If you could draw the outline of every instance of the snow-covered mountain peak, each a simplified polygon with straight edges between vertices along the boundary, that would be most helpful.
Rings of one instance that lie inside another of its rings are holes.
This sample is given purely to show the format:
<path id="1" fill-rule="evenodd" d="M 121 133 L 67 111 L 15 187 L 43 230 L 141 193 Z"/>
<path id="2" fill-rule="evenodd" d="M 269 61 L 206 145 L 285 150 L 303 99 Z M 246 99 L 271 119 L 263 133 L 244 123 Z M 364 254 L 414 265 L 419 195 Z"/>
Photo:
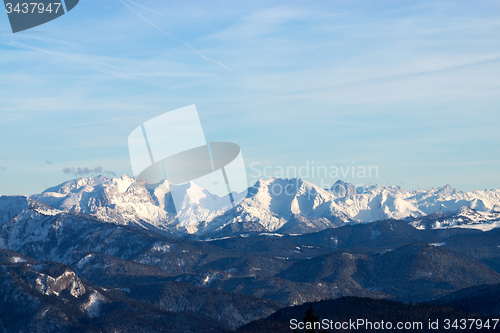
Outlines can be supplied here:
<path id="1" fill-rule="evenodd" d="M 169 192 L 169 184 L 164 182 L 160 184 L 146 184 L 125 175 L 118 178 L 109 178 L 102 176 L 91 178 L 81 178 L 69 181 L 55 187 L 48 189 L 40 194 L 32 196 L 32 198 L 56 208 L 68 212 L 89 214 L 107 222 L 122 224 L 141 224 L 145 223 L 165 228 L 175 220 L 175 209 L 171 200 L 168 196 Z"/>
<path id="2" fill-rule="evenodd" d="M 28 209 L 29 207 L 29 201 L 28 197 L 24 196 L 0 196 L 0 225 L 7 222 L 17 214 Z"/>
<path id="3" fill-rule="evenodd" d="M 366 193 L 378 194 L 383 192 L 387 194 L 397 194 L 405 196 L 406 195 L 412 191 L 407 191 L 403 190 L 400 186 L 394 185 L 387 185 L 371 184 L 367 184 L 356 189 L 358 194 L 368 194 Z"/>
<path id="4" fill-rule="evenodd" d="M 296 216 L 302 216 L 308 219 L 315 219 L 319 218 L 325 220 L 323 225 L 332 225 L 327 219 L 338 214 L 332 212 L 332 207 L 335 196 L 328 190 L 323 189 L 311 183 L 304 180 L 295 178 L 289 179 L 278 179 L 272 178 L 265 180 L 261 179 L 250 189 L 247 197 L 236 209 L 238 216 L 224 222 L 225 225 L 239 221 L 251 221 L 259 224 L 269 231 L 275 231 L 284 226 L 290 220 L 295 221 Z"/>
<path id="5" fill-rule="evenodd" d="M 458 214 L 464 216 L 468 216 L 477 215 L 478 213 L 473 208 L 465 206 L 464 206 L 460 208 Z"/>
<path id="6" fill-rule="evenodd" d="M 334 193 L 337 197 L 347 197 L 358 194 L 358 191 L 354 185 L 348 182 L 345 182 L 341 180 L 339 180 L 331 187 L 330 191 Z"/>
<path id="7" fill-rule="evenodd" d="M 107 180 L 107 184 L 108 182 L 110 186 L 116 187 L 117 191 L 122 193 L 127 191 L 128 189 L 135 181 L 133 178 L 126 174 L 119 178 L 112 178 Z"/>
<path id="8" fill-rule="evenodd" d="M 104 221 L 122 224 L 138 224 L 144 227 L 201 234 L 223 229 L 235 223 L 242 223 L 252 225 L 249 230 L 276 231 L 280 229 L 297 232 L 313 231 L 323 228 L 339 226 L 348 223 L 360 223 L 386 219 L 418 218 L 437 213 L 446 215 L 455 214 L 467 221 L 472 220 L 476 223 L 485 219 L 495 219 L 496 214 L 482 214 L 500 208 L 500 190 L 491 190 L 468 192 L 462 192 L 447 185 L 426 190 L 407 191 L 398 186 L 391 186 L 371 184 L 356 189 L 352 184 L 339 180 L 331 189 L 324 189 L 302 179 L 281 179 L 277 178 L 259 179 L 249 190 L 246 198 L 233 209 L 229 196 L 221 197 L 212 194 L 202 187 L 192 182 L 179 185 L 173 185 L 166 181 L 152 184 L 125 175 L 119 178 L 108 178 L 104 177 L 84 178 L 69 181 L 31 197 L 63 211 L 90 214 Z M 186 194 L 179 199 L 178 195 L 173 195 L 176 190 Z"/>
<path id="9" fill-rule="evenodd" d="M 30 198 L 26 196 L 0 196 L 0 226 L 6 223 L 11 221 L 13 219 L 17 219 L 24 215 L 28 215 L 30 218 L 34 218 L 36 216 L 55 216 L 63 212 L 43 203 Z"/>
<path id="10" fill-rule="evenodd" d="M 500 204 L 496 204 L 491 210 L 491 212 L 496 213 L 500 213 Z"/>
<path id="11" fill-rule="evenodd" d="M 292 201 L 305 196 L 308 201 L 318 196 L 323 196 L 331 199 L 333 196 L 330 191 L 321 188 L 300 178 L 284 179 L 271 178 L 267 180 L 259 179 L 253 187 L 249 189 L 249 194 L 246 200 L 267 206 L 273 210 L 272 207 L 277 208 L 289 208 Z"/>
<path id="12" fill-rule="evenodd" d="M 67 194 L 73 191 L 80 190 L 85 190 L 93 187 L 97 185 L 101 184 L 109 179 L 103 176 L 99 176 L 94 178 L 80 178 L 68 181 L 65 182 L 57 186 L 48 189 L 41 193 L 52 193 Z"/>
<path id="13" fill-rule="evenodd" d="M 254 184 L 253 188 L 252 193 L 262 192 L 271 193 L 274 195 L 284 194 L 288 196 L 295 195 L 299 193 L 306 193 L 311 191 L 320 192 L 326 192 L 327 190 L 321 188 L 314 184 L 300 178 L 270 178 L 266 180 L 260 179 Z"/>
<path id="14" fill-rule="evenodd" d="M 186 193 L 183 207 L 191 204 L 199 204 L 205 199 L 209 198 L 213 195 L 205 189 L 191 181 L 183 184 L 173 186 L 175 191 L 179 191 L 179 193 Z"/>
<path id="15" fill-rule="evenodd" d="M 461 191 L 459 191 L 457 190 L 448 184 L 444 185 L 444 186 L 437 188 L 436 194 L 446 197 L 456 194 Z"/>

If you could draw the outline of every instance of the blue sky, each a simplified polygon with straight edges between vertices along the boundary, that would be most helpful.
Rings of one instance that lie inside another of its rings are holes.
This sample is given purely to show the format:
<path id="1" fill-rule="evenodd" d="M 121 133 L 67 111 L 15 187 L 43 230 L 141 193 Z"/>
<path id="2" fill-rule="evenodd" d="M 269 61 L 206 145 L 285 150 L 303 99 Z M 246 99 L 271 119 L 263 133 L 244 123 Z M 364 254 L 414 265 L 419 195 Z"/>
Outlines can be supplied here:
<path id="1" fill-rule="evenodd" d="M 341 168 L 377 166 L 377 177 L 340 177 L 358 184 L 399 185 L 408 190 L 450 185 L 462 190 L 500 188 L 500 18 L 500 1 L 251 1 L 183 1 L 123 0 L 81 0 L 79 5 L 61 18 L 24 32 L 12 34 L 6 13 L 0 16 L 0 194 L 33 194 L 72 178 L 80 167 L 110 175 L 131 174 L 127 143 L 129 133 L 143 122 L 165 112 L 195 103 L 208 141 L 228 141 L 240 144 L 247 165 L 250 185 L 265 166 L 273 173 L 281 167 L 312 165 Z M 333 184 L 336 179 L 311 177 L 307 179 L 317 184 Z"/>

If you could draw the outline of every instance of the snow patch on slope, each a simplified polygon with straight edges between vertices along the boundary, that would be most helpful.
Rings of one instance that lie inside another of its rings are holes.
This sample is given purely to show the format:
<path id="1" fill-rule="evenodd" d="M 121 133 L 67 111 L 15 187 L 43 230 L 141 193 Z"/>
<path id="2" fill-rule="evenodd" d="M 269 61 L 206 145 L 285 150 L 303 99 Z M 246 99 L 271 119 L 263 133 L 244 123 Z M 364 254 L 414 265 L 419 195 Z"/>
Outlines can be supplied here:
<path id="1" fill-rule="evenodd" d="M 101 305 L 107 301 L 107 298 L 105 297 L 97 291 L 94 291 L 90 296 L 87 302 L 83 304 L 83 308 L 87 313 L 90 318 L 95 318 L 99 316 L 100 316 L 101 311 Z"/>

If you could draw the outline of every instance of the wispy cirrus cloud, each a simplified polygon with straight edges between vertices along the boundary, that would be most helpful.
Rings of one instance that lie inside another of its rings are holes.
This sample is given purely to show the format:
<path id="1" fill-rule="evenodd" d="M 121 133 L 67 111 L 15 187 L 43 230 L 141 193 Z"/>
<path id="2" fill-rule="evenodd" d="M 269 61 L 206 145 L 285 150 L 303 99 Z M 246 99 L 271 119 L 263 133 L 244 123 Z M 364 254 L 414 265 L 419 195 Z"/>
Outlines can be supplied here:
<path id="1" fill-rule="evenodd" d="M 229 71 L 234 73 L 234 71 L 225 65 L 225 64 L 218 60 L 212 59 L 206 56 L 201 52 L 193 47 L 188 43 L 183 41 L 164 30 L 155 24 L 140 13 L 134 10 L 126 3 L 122 0 L 118 0 L 123 4 L 132 12 L 139 16 L 143 20 L 163 34 L 166 35 L 180 43 L 181 43 L 205 60 L 216 64 L 220 66 Z M 124 0 L 137 5 L 144 8 L 144 7 L 133 2 L 126 0 Z M 149 8 L 145 8 L 147 9 L 151 11 Z"/>
<path id="2" fill-rule="evenodd" d="M 158 12 L 147 7 L 137 3 L 129 0 L 124 0 L 126 1 L 142 8 L 159 15 L 164 16 L 164 14 Z"/>
<path id="3" fill-rule="evenodd" d="M 97 60 L 92 57 L 88 55 L 84 55 L 61 52 L 52 51 L 44 48 L 36 47 L 22 43 L 18 42 L 12 42 L 10 43 L 0 43 L 0 44 L 7 45 L 22 49 L 36 51 L 48 54 L 49 55 L 58 57 L 63 58 L 70 61 L 79 63 L 84 64 L 96 70 L 110 74 L 114 76 L 122 78 L 131 79 L 131 77 L 124 73 L 120 71 L 120 68 L 105 62 Z"/>

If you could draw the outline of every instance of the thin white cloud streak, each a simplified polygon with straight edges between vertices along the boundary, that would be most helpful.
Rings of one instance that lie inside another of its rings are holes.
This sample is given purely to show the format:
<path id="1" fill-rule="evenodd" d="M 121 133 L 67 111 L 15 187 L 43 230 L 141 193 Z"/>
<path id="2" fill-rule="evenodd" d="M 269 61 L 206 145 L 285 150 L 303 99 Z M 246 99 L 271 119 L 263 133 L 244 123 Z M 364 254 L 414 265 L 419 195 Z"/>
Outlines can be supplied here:
<path id="1" fill-rule="evenodd" d="M 74 47 L 81 47 L 82 45 L 61 40 L 58 40 L 46 38 L 37 37 L 33 35 L 20 35 L 20 37 L 24 37 L 25 38 L 39 41 L 44 42 L 50 43 L 57 44 Z"/>
<path id="2" fill-rule="evenodd" d="M 288 7 L 275 7 L 262 9 L 240 19 L 239 21 L 225 29 L 205 37 L 208 40 L 214 40 L 237 41 L 245 40 L 246 41 L 275 33 L 283 29 L 283 25 L 308 18 L 316 18 L 323 15 L 323 13 L 308 9 Z"/>
<path id="3" fill-rule="evenodd" d="M 164 14 L 160 13 L 149 8 L 134 2 L 129 0 L 124 0 L 126 1 L 142 8 L 159 15 L 164 16 Z"/>
<path id="4" fill-rule="evenodd" d="M 364 80 L 355 81 L 347 84 L 356 84 L 368 82 L 376 82 L 389 81 L 418 76 L 423 76 L 430 75 L 463 69 L 469 67 L 487 64 L 499 61 L 500 59 L 500 54 L 493 54 L 476 59 L 470 60 L 452 65 L 444 64 L 440 67 L 436 68 L 424 69 L 419 69 L 416 71 L 385 76 L 376 77 L 372 78 L 368 78 Z"/>
<path id="5" fill-rule="evenodd" d="M 498 62 L 500 58 L 499 54 L 495 54 L 477 59 L 471 59 L 467 61 L 457 63 L 452 65 L 446 64 L 442 64 L 432 68 L 419 68 L 410 71 L 398 70 L 393 74 L 368 77 L 355 79 L 349 82 L 343 82 L 331 83 L 324 87 L 315 86 L 306 90 L 313 91 L 318 94 L 325 90 L 337 89 L 357 86 L 367 84 L 372 84 L 377 83 L 382 84 L 386 84 L 406 81 L 405 84 L 409 84 L 408 79 L 410 79 L 415 83 L 422 77 L 433 76 L 439 74 L 453 75 L 454 72 L 463 70 L 467 70 L 471 67 L 487 65 L 493 63 Z M 469 85 L 470 77 L 462 77 L 462 81 L 458 76 L 458 80 L 452 80 L 452 77 L 442 75 L 433 81 L 435 84 L 441 82 L 444 87 L 448 83 Z M 430 95 L 434 95 L 439 94 L 439 91 L 434 90 L 429 92 Z M 305 86 L 299 86 L 296 90 L 305 89 Z"/>
<path id="6" fill-rule="evenodd" d="M 117 122 L 125 120 L 135 119 L 139 118 L 136 116 L 130 116 L 126 117 L 123 117 L 105 120 L 101 121 L 86 123 L 78 124 L 70 127 L 80 127 L 89 126 L 107 123 L 113 122 Z"/>
<path id="7" fill-rule="evenodd" d="M 113 76 L 119 79 L 125 79 L 133 81 L 137 81 L 151 85 L 169 89 L 175 89 L 178 85 L 166 84 L 149 79 L 154 77 L 158 78 L 167 77 L 177 78 L 200 79 L 207 77 L 214 77 L 214 75 L 206 73 L 176 72 L 158 72 L 158 67 L 165 64 L 158 62 L 154 66 L 153 64 L 144 70 L 139 70 L 131 72 L 123 69 L 124 68 L 130 69 L 132 67 L 128 59 L 124 58 L 111 58 L 114 62 L 121 63 L 121 66 L 116 66 L 89 55 L 73 53 L 67 53 L 57 52 L 13 41 L 8 43 L 0 43 L 4 45 L 16 47 L 22 49 L 40 52 L 62 58 L 70 61 L 88 66 L 96 71 Z M 155 70 L 150 69 L 155 67 Z M 206 79 L 201 80 L 206 82 Z"/>
<path id="8" fill-rule="evenodd" d="M 104 62 L 98 61 L 89 61 L 87 56 L 84 60 L 83 57 L 77 56 L 73 54 L 62 53 L 51 51 L 41 48 L 28 45 L 23 43 L 17 42 L 12 42 L 10 43 L 0 43 L 5 45 L 17 47 L 23 49 L 31 50 L 40 52 L 59 57 L 76 62 L 88 65 L 94 69 L 99 70 L 118 77 L 130 79 L 134 79 L 133 78 L 125 74 L 109 70 L 104 68 L 109 68 L 117 70 L 121 70 L 115 66 L 109 64 Z"/>
<path id="9" fill-rule="evenodd" d="M 197 54 L 203 59 L 210 62 L 217 64 L 225 69 L 233 73 L 235 72 L 221 62 L 207 57 L 202 53 L 194 48 L 188 43 L 181 40 L 175 37 L 169 33 L 165 31 L 138 12 L 133 10 L 130 6 L 123 1 L 119 0 L 120 2 L 126 6 L 129 10 L 137 15 L 160 32 L 181 43 Z"/>
<path id="10" fill-rule="evenodd" d="M 423 59 L 416 61 L 409 61 L 397 66 L 387 64 L 362 67 L 340 66 L 306 69 L 273 73 L 254 74 L 246 76 L 234 84 L 250 93 L 260 95 L 255 100 L 268 103 L 272 101 L 312 101 L 338 104 L 389 103 L 437 101 L 467 100 L 473 98 L 495 98 L 500 88 L 500 84 L 497 78 L 500 71 L 499 62 L 500 58 L 499 54 L 491 54 L 478 57 L 467 57 L 460 59 L 453 57 L 447 57 Z"/>

